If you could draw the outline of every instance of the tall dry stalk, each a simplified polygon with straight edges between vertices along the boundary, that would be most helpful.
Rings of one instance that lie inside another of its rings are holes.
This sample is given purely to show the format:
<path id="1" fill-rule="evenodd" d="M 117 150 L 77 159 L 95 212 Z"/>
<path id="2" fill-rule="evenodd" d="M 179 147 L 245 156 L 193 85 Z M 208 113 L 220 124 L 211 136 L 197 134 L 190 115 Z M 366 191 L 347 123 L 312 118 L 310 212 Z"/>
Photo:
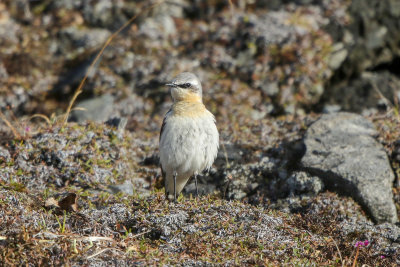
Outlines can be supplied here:
<path id="1" fill-rule="evenodd" d="M 22 139 L 20 134 L 18 133 L 17 128 L 16 130 L 14 126 L 13 128 L 13 126 L 6 117 L 0 109 L 0 116 L 1 118 L 4 122 L 10 129 L 12 132 L 14 136 L 14 138 L 18 139 Z"/>

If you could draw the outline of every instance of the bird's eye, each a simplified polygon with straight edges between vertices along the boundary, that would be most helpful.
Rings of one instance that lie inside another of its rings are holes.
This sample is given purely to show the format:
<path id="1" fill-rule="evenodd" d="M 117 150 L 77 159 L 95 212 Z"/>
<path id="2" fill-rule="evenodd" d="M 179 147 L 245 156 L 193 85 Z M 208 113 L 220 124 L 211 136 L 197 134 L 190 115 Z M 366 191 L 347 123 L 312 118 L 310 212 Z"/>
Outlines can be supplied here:
<path id="1" fill-rule="evenodd" d="M 185 84 L 181 84 L 180 87 L 184 88 L 188 88 L 192 85 L 189 83 L 183 83 Z"/>

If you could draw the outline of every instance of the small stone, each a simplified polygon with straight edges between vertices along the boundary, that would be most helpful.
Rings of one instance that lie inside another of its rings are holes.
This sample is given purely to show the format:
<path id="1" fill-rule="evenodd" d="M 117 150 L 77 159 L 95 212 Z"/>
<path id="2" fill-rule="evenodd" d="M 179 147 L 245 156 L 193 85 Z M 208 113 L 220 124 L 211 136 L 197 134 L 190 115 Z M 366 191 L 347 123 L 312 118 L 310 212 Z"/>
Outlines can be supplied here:
<path id="1" fill-rule="evenodd" d="M 328 104 L 323 107 L 323 111 L 321 111 L 325 114 L 335 113 L 340 112 L 341 108 L 341 107 L 342 106 L 333 104 L 331 105 Z"/>
<path id="2" fill-rule="evenodd" d="M 106 121 L 105 124 L 108 125 L 112 127 L 116 127 L 118 130 L 119 131 L 123 131 L 125 129 L 127 122 L 127 118 L 125 118 L 113 117 Z"/>
<path id="3" fill-rule="evenodd" d="M 216 190 L 216 185 L 214 184 L 206 184 L 198 183 L 198 191 L 200 196 L 203 195 L 208 195 L 214 193 Z M 196 189 L 194 181 L 185 186 L 184 191 L 185 194 L 189 195 L 196 196 Z"/>
<path id="4" fill-rule="evenodd" d="M 323 188 L 323 184 L 322 180 L 318 177 L 317 176 L 313 176 L 305 172 L 295 172 L 288 178 L 287 182 L 289 189 L 290 193 L 293 194 L 300 194 L 317 195 Z"/>
<path id="5" fill-rule="evenodd" d="M 89 49 L 98 47 L 102 45 L 111 34 L 108 30 L 102 29 L 90 28 L 92 29 L 80 29 L 72 26 L 61 30 L 60 35 L 60 47 L 62 51 L 69 51 L 71 47 L 74 49 L 73 54 L 80 53 L 87 51 Z"/>
<path id="6" fill-rule="evenodd" d="M 8 162 L 11 158 L 11 156 L 8 150 L 5 148 L 1 146 L 0 147 L 0 162 Z"/>
<path id="7" fill-rule="evenodd" d="M 383 27 L 380 27 L 374 31 L 367 35 L 368 37 L 366 41 L 366 45 L 368 49 L 376 49 L 383 46 L 385 43 L 385 38 L 388 32 L 388 30 L 386 27 L 382 26 Z"/>
<path id="8" fill-rule="evenodd" d="M 277 82 L 267 83 L 266 81 L 261 87 L 261 89 L 266 95 L 271 96 L 276 96 L 279 92 L 279 87 Z"/>
<path id="9" fill-rule="evenodd" d="M 330 68 L 334 70 L 338 69 L 347 57 L 348 56 L 348 52 L 344 47 L 342 43 L 337 43 L 333 48 L 333 52 L 331 55 L 328 63 Z"/>
<path id="10" fill-rule="evenodd" d="M 154 17 L 147 18 L 141 26 L 140 28 L 140 32 L 151 39 L 163 39 L 175 34 L 176 32 L 176 27 L 172 17 L 165 15 L 160 15 L 153 18 Z"/>
<path id="11" fill-rule="evenodd" d="M 134 187 L 133 183 L 129 180 L 128 180 L 123 183 L 124 184 L 114 185 L 109 185 L 109 187 L 108 187 L 112 193 L 116 194 L 121 192 L 125 194 L 130 195 L 132 196 L 134 192 Z"/>
<path id="12" fill-rule="evenodd" d="M 103 122 L 110 118 L 112 114 L 113 108 L 112 106 L 114 102 L 114 96 L 107 94 L 96 98 L 85 100 L 76 105 L 83 110 L 75 110 L 71 112 L 71 121 L 81 122 L 88 121 L 88 120 L 98 122 Z"/>

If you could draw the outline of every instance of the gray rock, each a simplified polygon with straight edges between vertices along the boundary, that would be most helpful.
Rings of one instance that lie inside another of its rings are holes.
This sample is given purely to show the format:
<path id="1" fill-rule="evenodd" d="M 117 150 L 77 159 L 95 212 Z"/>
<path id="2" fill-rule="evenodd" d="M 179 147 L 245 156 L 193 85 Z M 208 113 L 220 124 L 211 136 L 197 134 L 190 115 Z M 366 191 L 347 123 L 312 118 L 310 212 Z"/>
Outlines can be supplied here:
<path id="1" fill-rule="evenodd" d="M 0 95 L 0 107 L 3 108 L 7 108 L 8 106 L 13 107 L 17 109 L 24 105 L 29 100 L 29 96 L 25 89 L 21 86 L 13 86 L 10 90 L 11 93 L 4 95 Z"/>
<path id="2" fill-rule="evenodd" d="M 124 53 L 121 59 L 121 62 L 118 62 L 118 64 L 111 65 L 112 70 L 116 72 L 119 75 L 123 75 L 128 74 L 131 69 L 134 68 L 135 64 L 135 55 L 133 52 L 129 51 L 128 51 Z"/>
<path id="3" fill-rule="evenodd" d="M 75 110 L 71 112 L 71 121 L 82 122 L 89 120 L 97 122 L 104 122 L 112 116 L 112 112 L 113 108 L 112 106 L 114 102 L 114 96 L 107 94 L 96 98 L 85 100 L 81 102 L 76 107 L 83 110 Z"/>
<path id="4" fill-rule="evenodd" d="M 272 83 L 265 82 L 262 86 L 261 84 L 261 89 L 266 95 L 271 96 L 276 96 L 279 92 L 279 84 L 276 82 L 270 82 Z"/>
<path id="5" fill-rule="evenodd" d="M 123 132 L 127 124 L 127 118 L 113 117 L 106 121 L 105 124 L 112 127 L 116 127 L 119 132 Z"/>
<path id="6" fill-rule="evenodd" d="M 199 196 L 205 195 L 209 195 L 215 192 L 216 190 L 216 185 L 214 184 L 200 184 L 198 180 L 198 188 Z M 186 185 L 183 192 L 187 195 L 197 196 L 196 195 L 196 188 L 194 180 L 193 182 Z M 198 178 L 199 180 L 199 177 Z"/>
<path id="7" fill-rule="evenodd" d="M 265 180 L 272 177 L 271 173 L 277 170 L 277 160 L 273 158 L 263 157 L 259 161 L 255 163 L 245 164 L 235 164 L 230 168 L 224 169 L 220 175 L 222 178 L 224 186 L 223 192 L 225 197 L 229 199 L 242 199 L 246 197 L 251 196 L 259 187 Z M 283 169 L 282 177 L 286 175 L 286 171 Z"/>
<path id="8" fill-rule="evenodd" d="M 101 0 L 99 1 L 93 5 L 85 5 L 86 9 L 84 11 L 84 15 L 86 20 L 94 25 L 104 25 L 108 23 L 112 20 L 113 16 L 112 11 L 113 13 L 113 3 L 110 1 Z"/>
<path id="9" fill-rule="evenodd" d="M 140 29 L 141 34 L 155 40 L 160 39 L 164 39 L 168 37 L 169 36 L 176 34 L 176 27 L 172 17 L 171 17 L 167 15 L 160 15 L 156 17 L 154 17 L 146 18 L 144 22 L 141 24 Z"/>
<path id="10" fill-rule="evenodd" d="M 302 194 L 317 195 L 323 188 L 323 183 L 320 178 L 316 176 L 312 176 L 305 172 L 295 172 L 288 178 L 287 183 L 288 187 L 291 194 Z"/>
<path id="11" fill-rule="evenodd" d="M 0 162 L 6 162 L 10 160 L 11 158 L 11 156 L 9 152 L 6 148 L 2 147 L 0 147 Z"/>
<path id="12" fill-rule="evenodd" d="M 333 51 L 330 56 L 328 64 L 331 69 L 338 69 L 347 57 L 348 56 L 348 52 L 344 47 L 343 43 L 338 43 L 334 45 L 333 50 Z"/>
<path id="13" fill-rule="evenodd" d="M 140 195 L 141 197 L 145 197 L 149 196 L 149 190 L 148 190 L 150 186 L 149 182 L 142 178 L 135 178 L 131 180 L 127 180 L 123 183 L 122 184 L 110 185 L 108 187 L 109 192 L 113 193 L 114 194 L 123 193 L 127 195 L 132 196 L 136 194 Z"/>
<path id="14" fill-rule="evenodd" d="M 217 157 L 215 161 L 215 165 L 218 166 L 225 166 L 225 165 L 229 166 L 233 162 L 238 162 L 242 161 L 245 152 L 244 152 L 242 148 L 233 144 L 227 142 L 223 142 L 225 143 L 222 143 L 220 148 L 218 151 Z"/>
<path id="15" fill-rule="evenodd" d="M 80 0 L 61 0 L 57 1 L 54 1 L 50 4 L 54 6 L 53 8 L 58 9 L 64 8 L 70 10 L 74 8 L 78 8 L 82 5 L 82 1 Z"/>
<path id="16" fill-rule="evenodd" d="M 329 105 L 329 104 L 324 106 L 322 112 L 325 114 L 333 113 L 337 113 L 337 112 L 341 111 L 341 106 L 339 105 L 334 105 L 336 104 Z"/>
<path id="17" fill-rule="evenodd" d="M 124 5 L 124 1 L 116 1 L 100 0 L 95 3 L 91 1 L 84 1 L 82 11 L 83 9 L 83 15 L 86 22 L 93 26 L 100 27 L 106 27 L 114 30 L 121 26 L 128 19 L 125 12 L 132 11 L 131 5 L 125 4 Z M 136 9 L 135 4 L 133 4 L 133 9 Z"/>
<path id="18" fill-rule="evenodd" d="M 179 238 L 173 237 L 173 233 L 178 229 L 182 228 L 186 223 L 189 217 L 188 213 L 184 211 L 180 210 L 179 210 L 175 212 L 170 212 L 169 214 L 159 217 L 154 215 L 149 217 L 149 219 L 160 231 L 162 235 L 162 238 L 169 240 L 169 243 L 174 243 L 178 245 L 181 241 Z"/>
<path id="19" fill-rule="evenodd" d="M 282 43 L 286 39 L 294 38 L 293 34 L 295 30 L 294 28 L 284 23 L 284 19 L 288 18 L 289 14 L 283 11 L 277 12 L 270 12 L 260 17 L 254 16 L 249 17 L 254 26 L 252 34 L 258 38 L 256 42 L 258 46 L 262 46 L 274 43 Z"/>
<path id="20" fill-rule="evenodd" d="M 306 148 L 306 152 L 301 161 L 302 166 L 312 174 L 317 175 L 321 178 L 328 189 L 334 190 L 351 196 L 358 201 L 377 223 L 388 222 L 394 223 L 398 221 L 395 206 L 393 202 L 392 187 L 394 176 L 386 154 L 383 148 L 373 137 L 376 133 L 373 124 L 359 115 L 349 113 L 325 114 L 309 128 L 306 134 L 304 141 Z"/>
<path id="21" fill-rule="evenodd" d="M 152 17 L 165 14 L 178 18 L 184 18 L 186 14 L 184 13 L 184 9 L 186 9 L 193 4 L 189 1 L 185 0 L 177 0 L 172 3 L 170 2 L 161 2 L 159 6 L 158 4 L 152 11 Z"/>
<path id="22" fill-rule="evenodd" d="M 385 39 L 387 35 L 388 31 L 388 30 L 386 27 L 382 26 L 378 28 L 377 28 L 367 36 L 366 45 L 366 46 L 369 50 L 376 49 L 385 45 Z"/>
<path id="23" fill-rule="evenodd" d="M 133 181 L 128 180 L 123 183 L 124 184 L 113 185 L 109 185 L 109 187 L 108 187 L 112 193 L 116 194 L 121 192 L 125 194 L 130 195 L 132 196 L 134 192 L 134 186 L 132 182 Z"/>
<path id="24" fill-rule="evenodd" d="M 4 10 L 0 10 L 0 15 L 2 19 L 0 19 L 0 45 L 6 47 L 7 44 L 14 43 L 18 42 L 17 34 L 20 29 L 20 27 L 10 16 L 6 9 L 2 9 Z"/>
<path id="25" fill-rule="evenodd" d="M 68 57 L 72 58 L 81 53 L 85 52 L 89 49 L 96 48 L 104 44 L 104 43 L 111 34 L 108 30 L 97 28 L 91 28 L 89 29 L 73 27 L 71 26 L 60 31 L 60 52 L 66 53 L 71 52 Z"/>
<path id="26" fill-rule="evenodd" d="M 4 66 L 3 62 L 0 61 L 0 82 L 5 81 L 7 79 L 8 79 L 9 76 L 5 67 Z"/>

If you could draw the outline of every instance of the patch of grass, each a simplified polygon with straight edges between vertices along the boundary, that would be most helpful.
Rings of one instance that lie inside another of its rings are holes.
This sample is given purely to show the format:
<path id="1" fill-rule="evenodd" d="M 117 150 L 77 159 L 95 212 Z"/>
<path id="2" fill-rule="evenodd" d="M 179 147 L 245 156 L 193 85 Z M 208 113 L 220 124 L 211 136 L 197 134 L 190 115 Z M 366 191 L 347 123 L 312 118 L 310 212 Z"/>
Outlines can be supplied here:
<path id="1" fill-rule="evenodd" d="M 234 201 L 227 201 L 212 197 L 203 197 L 199 199 L 182 198 L 177 204 L 165 202 L 162 193 L 154 192 L 147 198 L 115 196 L 105 193 L 96 196 L 89 192 L 81 191 L 81 200 L 85 202 L 90 198 L 94 205 L 88 205 L 77 214 L 73 213 L 57 216 L 41 208 L 35 209 L 26 213 L 34 212 L 40 214 L 37 218 L 33 216 L 30 220 L 39 220 L 38 227 L 16 224 L 12 232 L 0 231 L 0 236 L 7 236 L 7 246 L 2 248 L 2 261 L 14 266 L 26 263 L 40 264 L 47 258 L 49 264 L 73 264 L 78 261 L 89 264 L 91 259 L 118 259 L 128 264 L 133 262 L 149 265 L 168 264 L 173 265 L 189 262 L 216 264 L 274 266 L 284 264 L 294 266 L 326 265 L 333 266 L 343 263 L 347 266 L 353 262 L 355 249 L 352 240 L 362 237 L 362 233 L 357 233 L 349 240 L 338 231 L 337 218 L 323 214 L 308 215 L 308 220 L 300 215 L 289 215 L 276 211 L 271 211 Z M 388 261 L 378 261 L 370 249 L 359 249 L 358 262 L 378 266 Z M 337 247 L 331 238 L 320 238 L 320 236 L 334 235 L 337 242 Z M 115 220 L 110 218 L 118 215 L 120 219 Z M 1 213 L 6 208 L 0 204 Z M 270 225 L 275 220 L 280 223 Z"/>

